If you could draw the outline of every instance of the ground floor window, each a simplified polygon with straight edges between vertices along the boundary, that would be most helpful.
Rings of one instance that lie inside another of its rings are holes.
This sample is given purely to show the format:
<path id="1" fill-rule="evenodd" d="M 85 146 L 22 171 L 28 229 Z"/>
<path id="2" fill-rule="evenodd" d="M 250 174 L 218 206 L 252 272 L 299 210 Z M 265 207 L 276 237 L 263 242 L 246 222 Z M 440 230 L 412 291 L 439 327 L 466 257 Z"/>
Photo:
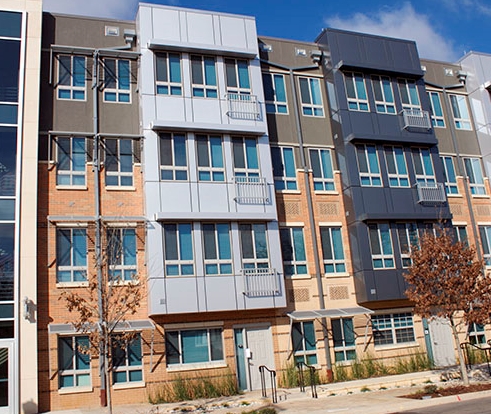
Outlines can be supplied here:
<path id="1" fill-rule="evenodd" d="M 89 340 L 87 336 L 64 336 L 58 338 L 59 374 L 59 388 L 91 386 L 90 369 Z"/>
<path id="2" fill-rule="evenodd" d="M 468 327 L 468 338 L 470 343 L 474 345 L 477 345 L 486 344 L 485 329 L 484 325 L 476 323 L 471 323 Z"/>
<path id="3" fill-rule="evenodd" d="M 355 340 L 355 336 L 352 318 L 331 319 L 332 333 L 334 345 L 335 360 L 336 362 L 353 360 L 356 359 Z"/>
<path id="4" fill-rule="evenodd" d="M 384 345 L 388 345 L 406 343 L 415 341 L 414 326 L 412 314 L 408 312 L 404 313 L 400 313 L 377 315 L 372 315 L 372 325 L 374 341 L 374 346 Z"/>
<path id="5" fill-rule="evenodd" d="M 292 337 L 294 356 L 295 364 L 303 362 L 309 365 L 317 364 L 317 359 L 316 344 L 314 322 L 312 321 L 306 321 L 304 322 L 296 322 L 292 324 Z"/>
<path id="6" fill-rule="evenodd" d="M 129 339 L 113 339 L 113 346 L 112 350 L 113 362 L 113 384 L 137 382 L 143 381 L 143 369 L 142 346 L 141 334 L 138 333 L 133 337 Z"/>

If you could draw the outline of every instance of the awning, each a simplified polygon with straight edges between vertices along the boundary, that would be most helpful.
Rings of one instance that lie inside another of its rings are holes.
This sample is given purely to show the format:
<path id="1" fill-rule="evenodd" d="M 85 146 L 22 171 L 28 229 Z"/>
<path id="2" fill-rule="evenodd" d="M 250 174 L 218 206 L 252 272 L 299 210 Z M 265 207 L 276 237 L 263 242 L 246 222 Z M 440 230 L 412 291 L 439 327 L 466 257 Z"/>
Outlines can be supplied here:
<path id="1" fill-rule="evenodd" d="M 344 308 L 328 309 L 318 310 L 298 311 L 294 311 L 287 314 L 290 319 L 297 321 L 309 320 L 321 318 L 336 318 L 353 316 L 363 314 L 370 314 L 374 312 L 367 308 L 359 306 L 355 307 Z"/>

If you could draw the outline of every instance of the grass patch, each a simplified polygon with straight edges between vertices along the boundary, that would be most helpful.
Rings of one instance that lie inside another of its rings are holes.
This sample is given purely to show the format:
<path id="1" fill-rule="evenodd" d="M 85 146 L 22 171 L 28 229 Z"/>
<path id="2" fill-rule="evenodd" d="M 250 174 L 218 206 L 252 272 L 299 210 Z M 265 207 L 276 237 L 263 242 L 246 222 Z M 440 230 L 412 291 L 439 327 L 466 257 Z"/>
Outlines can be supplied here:
<path id="1" fill-rule="evenodd" d="M 277 413 L 276 409 L 275 409 L 271 407 L 268 407 L 257 410 L 250 411 L 244 412 L 241 413 L 243 414 L 275 414 Z"/>

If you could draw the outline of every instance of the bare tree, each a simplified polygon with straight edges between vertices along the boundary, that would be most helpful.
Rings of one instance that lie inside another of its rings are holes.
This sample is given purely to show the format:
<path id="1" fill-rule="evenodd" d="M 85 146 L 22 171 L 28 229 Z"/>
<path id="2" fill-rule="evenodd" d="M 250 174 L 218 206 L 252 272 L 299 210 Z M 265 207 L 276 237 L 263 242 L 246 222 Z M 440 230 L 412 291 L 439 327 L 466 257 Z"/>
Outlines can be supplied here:
<path id="1" fill-rule="evenodd" d="M 458 334 L 458 325 L 463 324 L 478 323 L 482 324 L 488 322 L 491 309 L 491 280 L 483 274 L 484 263 L 476 258 L 476 249 L 463 242 L 456 241 L 451 231 L 442 227 L 434 233 L 428 231 L 419 239 L 419 246 L 413 246 L 411 257 L 412 264 L 405 276 L 406 280 L 410 286 L 406 292 L 407 297 L 414 303 L 414 312 L 422 317 L 430 318 L 435 316 L 445 318 L 449 321 L 458 354 L 463 383 L 467 385 L 469 381 Z"/>

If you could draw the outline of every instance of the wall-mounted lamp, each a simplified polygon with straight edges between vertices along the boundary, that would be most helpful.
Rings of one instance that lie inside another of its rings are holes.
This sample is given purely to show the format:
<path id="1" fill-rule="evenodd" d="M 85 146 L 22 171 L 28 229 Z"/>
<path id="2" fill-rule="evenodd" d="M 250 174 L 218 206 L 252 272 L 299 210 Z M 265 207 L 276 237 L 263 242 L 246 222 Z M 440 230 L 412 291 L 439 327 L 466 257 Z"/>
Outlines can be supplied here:
<path id="1" fill-rule="evenodd" d="M 320 65 L 323 54 L 322 51 L 318 50 L 313 50 L 310 52 L 310 56 L 313 62 Z"/>
<path id="2" fill-rule="evenodd" d="M 136 34 L 135 30 L 129 29 L 124 29 L 124 36 L 125 42 L 129 45 L 131 45 L 135 39 L 136 38 Z"/>
<path id="3" fill-rule="evenodd" d="M 29 320 L 32 318 L 31 304 L 30 301 L 27 296 L 25 296 L 22 302 L 23 306 L 23 315 L 24 319 Z"/>
<path id="4" fill-rule="evenodd" d="M 468 75 L 467 72 L 462 71 L 458 71 L 456 75 L 460 83 L 465 84 L 466 79 Z"/>

